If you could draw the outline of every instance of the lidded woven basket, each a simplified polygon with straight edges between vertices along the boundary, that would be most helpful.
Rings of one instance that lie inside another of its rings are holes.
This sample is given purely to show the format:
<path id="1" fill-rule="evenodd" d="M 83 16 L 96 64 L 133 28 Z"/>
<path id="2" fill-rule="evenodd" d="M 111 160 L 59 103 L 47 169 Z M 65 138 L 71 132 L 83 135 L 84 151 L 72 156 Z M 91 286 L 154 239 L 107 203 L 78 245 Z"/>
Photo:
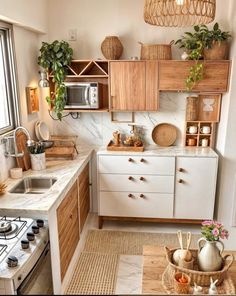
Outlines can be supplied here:
<path id="1" fill-rule="evenodd" d="M 101 45 L 101 50 L 105 58 L 109 60 L 118 60 L 121 56 L 123 52 L 123 46 L 121 42 L 118 37 L 119 36 L 106 36 L 104 40 Z"/>

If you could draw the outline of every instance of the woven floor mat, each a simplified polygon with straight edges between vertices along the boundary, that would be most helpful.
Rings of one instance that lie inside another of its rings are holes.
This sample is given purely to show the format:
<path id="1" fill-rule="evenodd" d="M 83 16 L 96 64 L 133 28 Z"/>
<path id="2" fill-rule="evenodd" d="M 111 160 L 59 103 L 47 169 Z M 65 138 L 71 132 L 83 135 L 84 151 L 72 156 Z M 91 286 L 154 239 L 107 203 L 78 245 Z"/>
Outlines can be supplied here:
<path id="1" fill-rule="evenodd" d="M 118 268 L 119 256 L 115 254 L 108 254 L 92 253 L 82 252 L 78 260 L 76 268 L 73 275 L 72 279 L 66 292 L 67 295 L 111 295 L 115 293 L 115 288 Z"/>
<path id="2" fill-rule="evenodd" d="M 153 245 L 173 247 L 179 247 L 178 239 L 176 234 L 170 233 L 156 233 L 134 232 L 115 231 L 105 230 L 90 230 L 87 237 L 84 249 L 84 251 L 92 253 L 120 254 L 133 255 L 142 255 L 143 249 L 143 245 Z M 192 240 L 191 247 L 195 249 L 197 245 L 197 241 L 200 237 L 200 235 L 192 235 Z M 185 247 L 186 241 L 186 237 L 183 233 L 183 241 Z"/>

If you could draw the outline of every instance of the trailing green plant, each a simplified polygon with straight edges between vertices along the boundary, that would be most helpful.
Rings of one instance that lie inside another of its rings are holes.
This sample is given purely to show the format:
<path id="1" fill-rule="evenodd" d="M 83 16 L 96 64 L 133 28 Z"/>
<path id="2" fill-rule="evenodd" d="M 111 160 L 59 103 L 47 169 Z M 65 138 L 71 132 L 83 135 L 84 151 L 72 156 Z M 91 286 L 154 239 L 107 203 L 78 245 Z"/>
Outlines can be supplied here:
<path id="1" fill-rule="evenodd" d="M 53 81 L 55 84 L 55 92 L 50 96 L 46 97 L 47 102 L 52 105 L 55 112 L 59 120 L 63 119 L 62 118 L 62 112 L 64 108 L 65 104 L 65 94 L 66 90 L 64 82 L 66 74 L 66 65 L 70 65 L 73 55 L 73 51 L 69 44 L 65 41 L 60 41 L 56 40 L 50 44 L 46 42 L 43 42 L 40 51 L 40 55 L 38 58 L 38 64 L 42 67 L 53 74 Z"/>
<path id="2" fill-rule="evenodd" d="M 178 48 L 183 48 L 187 51 L 189 60 L 194 60 L 197 62 L 190 69 L 189 75 L 186 79 L 185 84 L 186 82 L 186 87 L 189 91 L 193 88 L 196 83 L 203 79 L 204 73 L 204 63 L 199 61 L 203 59 L 203 52 L 205 48 L 211 48 L 214 42 L 219 41 L 219 42 L 223 41 L 227 41 L 231 36 L 229 32 L 225 32 L 220 29 L 218 23 L 215 23 L 212 30 L 209 30 L 206 25 L 198 25 L 193 27 L 193 32 L 185 32 L 183 36 L 174 43 L 180 46 Z"/>

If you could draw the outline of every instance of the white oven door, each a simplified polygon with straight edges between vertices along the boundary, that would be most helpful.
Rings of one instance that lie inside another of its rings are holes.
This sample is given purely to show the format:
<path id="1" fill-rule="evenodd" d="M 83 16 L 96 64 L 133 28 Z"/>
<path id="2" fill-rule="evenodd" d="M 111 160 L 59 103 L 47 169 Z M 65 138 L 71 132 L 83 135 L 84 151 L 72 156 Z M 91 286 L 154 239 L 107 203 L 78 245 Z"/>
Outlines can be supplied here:
<path id="1" fill-rule="evenodd" d="M 51 264 L 49 247 L 49 243 L 45 248 L 39 259 L 28 275 L 17 289 L 17 295 L 53 295 L 53 288 L 52 279 Z"/>

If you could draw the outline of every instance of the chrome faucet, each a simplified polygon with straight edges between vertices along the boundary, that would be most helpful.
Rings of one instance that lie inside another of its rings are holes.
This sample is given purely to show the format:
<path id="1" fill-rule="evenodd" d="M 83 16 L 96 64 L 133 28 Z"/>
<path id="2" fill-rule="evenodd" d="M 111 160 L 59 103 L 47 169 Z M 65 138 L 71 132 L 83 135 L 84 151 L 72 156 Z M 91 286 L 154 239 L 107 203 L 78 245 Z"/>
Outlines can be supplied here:
<path id="1" fill-rule="evenodd" d="M 5 138 L 6 140 L 6 149 L 5 156 L 8 157 L 10 156 L 15 157 L 23 157 L 24 155 L 24 151 L 18 152 L 18 150 L 16 142 L 16 135 L 17 131 L 22 130 L 26 135 L 28 139 L 26 143 L 28 145 L 26 146 L 31 146 L 34 141 L 32 140 L 31 139 L 29 132 L 27 129 L 21 126 L 19 126 L 14 130 L 13 135 Z M 14 153 L 11 153 L 12 149 L 12 146 L 14 146 Z"/>

